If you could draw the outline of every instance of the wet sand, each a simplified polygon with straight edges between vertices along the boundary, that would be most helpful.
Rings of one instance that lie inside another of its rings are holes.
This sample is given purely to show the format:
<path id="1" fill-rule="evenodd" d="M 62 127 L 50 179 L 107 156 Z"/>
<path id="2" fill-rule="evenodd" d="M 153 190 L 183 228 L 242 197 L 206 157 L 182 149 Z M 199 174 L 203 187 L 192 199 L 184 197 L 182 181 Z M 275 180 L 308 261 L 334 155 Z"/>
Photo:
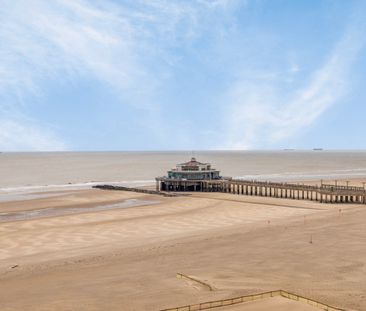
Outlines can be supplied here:
<path id="1" fill-rule="evenodd" d="M 329 205 L 306 201 L 240 196 L 216 193 L 201 193 L 186 197 L 168 198 L 122 191 L 105 191 L 93 189 L 61 193 L 57 196 L 9 202 L 0 202 L 0 214 L 54 208 L 86 208 L 74 214 L 62 215 L 52 215 L 48 217 L 0 223 L 0 294 L 1 310 L 157 310 L 165 308 L 272 290 L 283 289 L 332 305 L 349 309 L 366 310 L 366 232 L 365 227 L 366 207 L 359 205 Z M 127 200 L 161 201 L 157 204 L 138 206 L 124 209 L 90 210 L 96 206 L 118 204 Z M 177 272 L 193 276 L 210 284 L 216 289 L 212 291 L 175 277 Z M 253 310 L 269 310 L 265 302 L 263 306 L 253 307 Z M 292 310 L 307 310 L 302 306 L 291 306 Z"/>
<path id="2" fill-rule="evenodd" d="M 52 217 L 74 214 L 82 213 L 95 212 L 104 210 L 108 210 L 125 208 L 129 208 L 138 206 L 151 205 L 159 203 L 159 201 L 152 201 L 136 199 L 129 199 L 118 203 L 97 205 L 88 207 L 56 207 L 22 211 L 9 213 L 0 213 L 0 222 L 7 222 L 20 221 Z"/>

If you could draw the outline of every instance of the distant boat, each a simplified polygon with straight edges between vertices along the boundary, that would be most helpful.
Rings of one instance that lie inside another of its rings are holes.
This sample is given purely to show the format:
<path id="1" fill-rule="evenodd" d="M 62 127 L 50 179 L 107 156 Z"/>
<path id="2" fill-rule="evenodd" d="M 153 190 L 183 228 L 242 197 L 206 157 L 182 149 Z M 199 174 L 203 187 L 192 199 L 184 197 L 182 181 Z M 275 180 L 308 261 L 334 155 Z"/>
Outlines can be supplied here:
<path id="1" fill-rule="evenodd" d="M 321 148 L 313 148 L 313 151 L 322 151 L 325 149 Z"/>

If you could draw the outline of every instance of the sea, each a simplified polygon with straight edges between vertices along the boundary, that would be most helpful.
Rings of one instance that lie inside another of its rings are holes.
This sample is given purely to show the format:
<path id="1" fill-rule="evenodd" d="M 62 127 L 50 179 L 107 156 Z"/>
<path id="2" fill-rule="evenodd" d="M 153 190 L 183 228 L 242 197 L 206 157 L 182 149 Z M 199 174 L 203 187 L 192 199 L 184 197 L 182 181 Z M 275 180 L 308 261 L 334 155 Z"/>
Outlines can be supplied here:
<path id="1" fill-rule="evenodd" d="M 199 162 L 209 162 L 215 168 L 221 171 L 221 175 L 244 179 L 255 180 L 286 181 L 352 179 L 361 179 L 366 178 L 366 151 L 337 151 L 315 150 L 304 151 L 288 150 L 274 151 L 183 151 L 109 152 L 32 152 L 26 153 L 6 152 L 0 153 L 0 194 L 15 191 L 31 191 L 56 189 L 87 188 L 93 185 L 102 183 L 117 184 L 129 186 L 146 186 L 153 185 L 157 176 L 163 176 L 178 163 L 187 162 L 193 155 Z"/>

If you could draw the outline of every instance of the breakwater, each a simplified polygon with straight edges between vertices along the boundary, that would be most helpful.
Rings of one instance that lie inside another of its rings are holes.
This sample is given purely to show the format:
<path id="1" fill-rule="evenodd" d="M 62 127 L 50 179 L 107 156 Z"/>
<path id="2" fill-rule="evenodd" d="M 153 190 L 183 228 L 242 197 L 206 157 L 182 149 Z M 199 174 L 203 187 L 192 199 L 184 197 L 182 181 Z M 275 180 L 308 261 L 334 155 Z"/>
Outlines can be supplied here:
<path id="1" fill-rule="evenodd" d="M 173 193 L 169 193 L 153 190 L 139 188 L 133 187 L 118 186 L 110 185 L 96 185 L 92 187 L 94 188 L 104 190 L 111 190 L 128 191 L 140 193 L 150 194 L 159 195 L 167 197 L 173 197 L 178 196 L 177 194 Z"/>

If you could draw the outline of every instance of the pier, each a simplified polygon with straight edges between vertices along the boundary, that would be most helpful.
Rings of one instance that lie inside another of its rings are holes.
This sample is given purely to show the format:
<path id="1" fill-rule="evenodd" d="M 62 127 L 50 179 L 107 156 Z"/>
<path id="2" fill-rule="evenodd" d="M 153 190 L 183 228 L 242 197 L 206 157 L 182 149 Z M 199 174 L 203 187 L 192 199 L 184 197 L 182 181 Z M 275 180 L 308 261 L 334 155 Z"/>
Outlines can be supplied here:
<path id="1" fill-rule="evenodd" d="M 351 203 L 366 204 L 366 191 L 364 187 L 347 186 L 338 185 L 326 184 L 321 181 L 319 185 L 309 185 L 294 183 L 286 183 L 263 181 L 235 179 L 220 176 L 219 171 L 213 169 L 209 163 L 204 163 L 198 162 L 194 157 L 188 162 L 179 164 L 173 169 L 168 172 L 167 176 L 156 178 L 156 192 L 180 192 L 184 191 L 195 192 L 218 192 L 229 193 L 237 195 L 244 195 L 304 200 L 316 201 L 322 203 Z"/>
<path id="2" fill-rule="evenodd" d="M 282 198 L 300 200 L 306 200 L 317 201 L 321 203 L 353 203 L 366 204 L 366 192 L 363 187 L 345 186 L 341 186 L 329 184 L 313 185 L 309 185 L 290 183 L 269 182 L 263 181 L 232 179 L 206 180 L 197 180 L 193 181 L 183 180 L 174 180 L 162 177 L 156 179 L 156 187 L 157 191 L 175 191 L 173 192 L 186 191 L 217 192 L 229 193 L 237 195 L 243 195 Z"/>

